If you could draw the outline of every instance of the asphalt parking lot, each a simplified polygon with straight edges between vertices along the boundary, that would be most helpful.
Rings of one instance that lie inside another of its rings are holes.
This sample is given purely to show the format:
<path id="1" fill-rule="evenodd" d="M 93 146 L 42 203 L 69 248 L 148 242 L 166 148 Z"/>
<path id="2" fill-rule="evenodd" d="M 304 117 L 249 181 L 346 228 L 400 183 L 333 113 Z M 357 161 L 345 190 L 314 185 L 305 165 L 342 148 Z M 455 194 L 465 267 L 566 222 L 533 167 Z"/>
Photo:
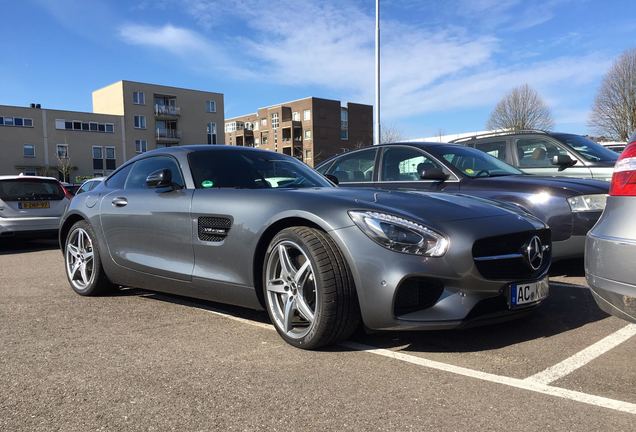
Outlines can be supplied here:
<path id="1" fill-rule="evenodd" d="M 553 269 L 550 299 L 534 315 L 508 324 L 460 331 L 358 334 L 348 343 L 322 351 L 308 353 L 285 344 L 269 324 L 265 313 L 131 289 L 109 297 L 83 298 L 73 293 L 64 276 L 62 256 L 53 241 L 0 243 L 0 431 L 168 430 L 189 431 L 220 430 L 511 430 L 592 430 L 633 431 L 636 420 L 636 327 L 599 311 L 586 288 L 580 263 L 566 263 Z"/>

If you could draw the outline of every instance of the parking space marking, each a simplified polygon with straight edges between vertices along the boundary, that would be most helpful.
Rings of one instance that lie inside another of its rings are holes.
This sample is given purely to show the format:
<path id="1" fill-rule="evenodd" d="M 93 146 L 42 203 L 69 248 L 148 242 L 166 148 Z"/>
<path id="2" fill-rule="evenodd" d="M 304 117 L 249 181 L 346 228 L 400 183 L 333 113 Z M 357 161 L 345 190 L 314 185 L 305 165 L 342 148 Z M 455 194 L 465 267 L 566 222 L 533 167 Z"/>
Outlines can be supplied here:
<path id="1" fill-rule="evenodd" d="M 416 365 L 495 383 L 571 400 L 587 404 L 611 409 L 636 415 L 636 404 L 588 394 L 531 381 L 492 374 L 449 364 L 435 361 L 412 355 L 374 347 L 352 342 L 345 342 L 340 345 L 354 350 L 386 357 Z"/>
<path id="2" fill-rule="evenodd" d="M 481 380 L 561 398 L 636 415 L 636 404 L 557 387 L 525 379 L 512 378 L 475 370 L 427 359 L 412 355 L 348 341 L 340 344 L 340 346 L 361 352 L 373 354 L 416 365 Z M 202 310 L 217 316 L 260 328 L 275 331 L 273 325 L 238 317 L 218 309 L 208 308 Z M 190 304 L 197 307 L 195 302 L 183 302 L 182 305 Z"/>
<path id="3" fill-rule="evenodd" d="M 600 356 L 605 353 L 636 335 L 636 324 L 628 324 L 628 325 L 611 334 L 561 362 L 525 379 L 529 381 L 544 384 L 548 384 L 566 376 Z"/>

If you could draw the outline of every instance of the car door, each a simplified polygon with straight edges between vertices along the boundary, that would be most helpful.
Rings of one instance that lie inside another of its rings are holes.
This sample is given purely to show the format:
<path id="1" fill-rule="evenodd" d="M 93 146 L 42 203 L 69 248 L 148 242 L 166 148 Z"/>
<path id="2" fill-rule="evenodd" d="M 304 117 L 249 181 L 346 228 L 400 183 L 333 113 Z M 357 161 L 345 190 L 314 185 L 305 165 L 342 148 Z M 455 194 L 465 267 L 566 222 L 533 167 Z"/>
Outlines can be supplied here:
<path id="1" fill-rule="evenodd" d="M 384 188 L 402 190 L 410 190 L 441 191 L 450 192 L 459 190 L 459 183 L 454 174 L 433 157 L 429 154 L 417 148 L 409 146 L 396 146 L 392 145 L 383 147 L 380 161 L 379 182 L 375 185 Z M 431 168 L 441 168 L 445 173 L 449 174 L 449 179 L 445 181 L 435 180 L 422 180 L 420 177 L 422 171 Z"/>
<path id="2" fill-rule="evenodd" d="M 529 174 L 549 176 L 561 176 L 591 178 L 592 174 L 589 168 L 584 165 L 576 156 L 554 140 L 548 137 L 527 136 L 515 138 L 513 147 L 515 154 L 513 155 L 516 160 L 515 166 L 521 170 Z M 553 157 L 559 155 L 566 155 L 577 161 L 577 164 L 562 171 L 559 171 L 557 166 L 552 164 Z"/>
<path id="3" fill-rule="evenodd" d="M 133 164 L 122 188 L 116 188 L 103 196 L 100 206 L 101 223 L 105 240 L 113 261 L 124 268 L 185 281 L 191 280 L 194 261 L 192 242 L 192 225 L 190 212 L 193 190 L 186 188 L 181 171 L 175 159 L 167 155 L 158 155 L 139 160 Z M 149 188 L 146 184 L 146 179 L 151 173 L 165 169 L 171 170 L 173 187 Z M 109 187 L 108 180 L 105 185 Z"/>
<path id="4" fill-rule="evenodd" d="M 326 174 L 333 175 L 338 178 L 339 184 L 344 186 L 369 187 L 373 187 L 376 179 L 376 161 L 378 152 L 378 148 L 370 148 L 348 153 L 336 159 L 325 173 Z"/>

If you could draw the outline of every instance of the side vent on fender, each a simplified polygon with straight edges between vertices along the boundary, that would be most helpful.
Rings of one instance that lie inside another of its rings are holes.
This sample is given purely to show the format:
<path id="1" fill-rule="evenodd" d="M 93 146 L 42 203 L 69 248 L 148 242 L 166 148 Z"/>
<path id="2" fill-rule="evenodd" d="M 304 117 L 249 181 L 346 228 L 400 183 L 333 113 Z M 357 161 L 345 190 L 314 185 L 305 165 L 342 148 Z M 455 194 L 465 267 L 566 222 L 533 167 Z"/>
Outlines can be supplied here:
<path id="1" fill-rule="evenodd" d="M 228 233 L 232 224 L 232 220 L 227 217 L 218 217 L 220 216 L 210 217 L 198 217 L 198 238 L 203 241 L 218 242 L 224 240 Z"/>

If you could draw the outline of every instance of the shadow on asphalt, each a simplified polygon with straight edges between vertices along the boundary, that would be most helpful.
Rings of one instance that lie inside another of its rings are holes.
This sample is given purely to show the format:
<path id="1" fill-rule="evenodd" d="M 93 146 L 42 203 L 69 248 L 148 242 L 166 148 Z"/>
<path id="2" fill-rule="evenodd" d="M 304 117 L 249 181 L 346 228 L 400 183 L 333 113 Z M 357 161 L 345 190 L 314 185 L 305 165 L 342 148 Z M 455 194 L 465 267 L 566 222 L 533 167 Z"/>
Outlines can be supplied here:
<path id="1" fill-rule="evenodd" d="M 586 276 L 585 275 L 584 266 L 584 259 L 571 259 L 567 260 L 563 260 L 552 264 L 550 271 L 550 276 L 582 277 Z"/>
<path id="2" fill-rule="evenodd" d="M 15 254 L 40 251 L 59 249 L 57 238 L 53 236 L 45 238 L 23 238 L 19 237 L 5 238 L 0 239 L 0 255 Z"/>

